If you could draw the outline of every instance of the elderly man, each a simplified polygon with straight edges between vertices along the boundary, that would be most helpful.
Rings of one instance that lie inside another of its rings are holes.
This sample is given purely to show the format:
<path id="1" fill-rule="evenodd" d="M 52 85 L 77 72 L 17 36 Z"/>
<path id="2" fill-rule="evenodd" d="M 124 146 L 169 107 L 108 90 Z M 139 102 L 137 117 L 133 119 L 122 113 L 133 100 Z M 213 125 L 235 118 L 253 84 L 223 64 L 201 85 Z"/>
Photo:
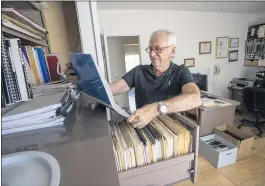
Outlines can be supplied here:
<path id="1" fill-rule="evenodd" d="M 200 95 L 200 91 L 194 82 L 191 74 L 187 67 L 175 65 L 170 59 L 175 56 L 176 48 L 176 37 L 172 32 L 164 30 L 158 30 L 153 33 L 149 41 L 149 45 L 146 49 L 150 56 L 151 64 L 149 65 L 140 65 L 134 68 L 123 76 L 123 78 L 110 84 L 113 95 L 117 95 L 128 91 L 134 87 L 135 89 L 135 96 L 137 109 L 127 120 L 132 123 L 134 127 L 142 128 L 147 124 L 155 117 L 161 114 L 166 114 L 189 110 L 193 108 L 197 107 L 201 104 Z"/>
<path id="2" fill-rule="evenodd" d="M 197 86 L 193 81 L 192 75 L 187 67 L 174 64 L 171 60 L 174 56 L 176 52 L 176 36 L 172 32 L 165 30 L 160 30 L 153 32 L 149 42 L 149 47 L 145 48 L 149 54 L 151 62 L 151 65 L 140 65 L 134 68 L 123 76 L 120 80 L 110 83 L 110 87 L 113 94 L 114 95 L 125 93 L 134 87 L 135 91 L 136 105 L 137 109 L 127 120 L 135 127 L 141 128 L 148 124 L 153 118 L 161 114 L 166 114 L 189 110 L 193 108 L 197 107 L 201 104 L 200 91 Z"/>

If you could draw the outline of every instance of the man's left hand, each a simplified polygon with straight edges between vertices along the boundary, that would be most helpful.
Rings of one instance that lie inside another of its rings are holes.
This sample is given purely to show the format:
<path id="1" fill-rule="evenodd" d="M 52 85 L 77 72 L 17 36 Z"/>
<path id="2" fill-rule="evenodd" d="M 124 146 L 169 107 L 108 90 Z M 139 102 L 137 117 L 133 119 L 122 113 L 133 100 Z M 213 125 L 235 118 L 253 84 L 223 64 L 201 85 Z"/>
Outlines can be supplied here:
<path id="1" fill-rule="evenodd" d="M 134 128 L 142 128 L 148 124 L 148 123 L 152 121 L 153 118 L 159 115 L 159 113 L 157 109 L 158 105 L 158 103 L 154 103 L 146 105 L 141 108 L 136 110 L 128 119 L 128 121 L 132 124 Z"/>

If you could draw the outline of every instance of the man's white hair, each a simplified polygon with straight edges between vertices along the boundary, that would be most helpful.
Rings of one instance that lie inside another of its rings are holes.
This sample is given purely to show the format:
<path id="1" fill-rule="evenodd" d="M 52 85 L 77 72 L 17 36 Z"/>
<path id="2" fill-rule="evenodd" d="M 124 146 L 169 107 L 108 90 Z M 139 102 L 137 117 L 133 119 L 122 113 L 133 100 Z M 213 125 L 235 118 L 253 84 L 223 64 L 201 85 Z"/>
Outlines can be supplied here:
<path id="1" fill-rule="evenodd" d="M 168 46 L 175 46 L 176 48 L 177 42 L 177 38 L 175 34 L 175 33 L 172 32 L 168 30 L 162 29 L 163 30 L 158 30 L 153 32 L 151 36 L 150 40 L 156 37 L 157 35 L 162 34 L 167 34 L 168 38 Z M 174 55 L 175 57 L 176 52 L 176 50 Z"/>
<path id="2" fill-rule="evenodd" d="M 158 30 L 153 32 L 150 39 L 154 38 L 155 37 L 160 34 L 164 33 L 167 34 L 168 38 L 168 45 L 171 45 L 176 46 L 177 42 L 177 38 L 175 34 L 172 32 L 168 30 L 162 29 L 164 30 Z"/>

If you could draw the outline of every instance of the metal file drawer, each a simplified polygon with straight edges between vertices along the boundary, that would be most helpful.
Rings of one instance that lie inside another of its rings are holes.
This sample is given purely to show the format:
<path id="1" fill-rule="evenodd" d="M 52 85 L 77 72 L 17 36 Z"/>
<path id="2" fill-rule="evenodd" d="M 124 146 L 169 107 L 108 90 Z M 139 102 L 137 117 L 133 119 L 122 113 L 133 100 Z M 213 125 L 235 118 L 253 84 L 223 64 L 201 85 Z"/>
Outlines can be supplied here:
<path id="1" fill-rule="evenodd" d="M 170 185 L 182 181 L 186 179 L 191 179 L 194 184 L 196 182 L 197 166 L 198 153 L 199 135 L 199 126 L 189 119 L 177 113 L 174 115 L 180 122 L 188 127 L 191 132 L 193 138 L 192 145 L 191 153 L 186 155 L 181 156 L 172 158 L 167 160 L 157 162 L 149 165 L 131 169 L 126 171 L 120 172 L 118 174 L 119 180 L 121 186 L 155 186 Z"/>
<path id="2" fill-rule="evenodd" d="M 158 162 L 150 165 L 129 170 L 118 174 L 120 183 L 121 186 L 151 186 L 149 185 L 155 186 L 168 185 L 166 184 L 174 183 L 181 180 L 187 179 L 192 177 L 191 173 L 193 161 L 194 161 L 194 153 L 192 153 L 187 155 L 163 161 Z"/>

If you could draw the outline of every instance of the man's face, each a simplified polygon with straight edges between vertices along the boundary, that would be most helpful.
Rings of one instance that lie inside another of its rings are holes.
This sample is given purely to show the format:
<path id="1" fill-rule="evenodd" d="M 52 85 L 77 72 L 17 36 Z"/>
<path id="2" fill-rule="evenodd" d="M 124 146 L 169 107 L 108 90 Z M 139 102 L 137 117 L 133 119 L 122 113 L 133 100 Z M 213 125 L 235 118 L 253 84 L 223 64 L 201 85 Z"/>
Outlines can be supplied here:
<path id="1" fill-rule="evenodd" d="M 153 66 L 156 67 L 160 67 L 164 65 L 169 63 L 171 59 L 174 54 L 175 47 L 173 46 L 168 46 L 168 36 L 165 34 L 162 33 L 150 39 L 149 46 L 149 51 L 150 49 L 149 56 Z M 151 49 L 153 50 L 150 50 Z"/>

